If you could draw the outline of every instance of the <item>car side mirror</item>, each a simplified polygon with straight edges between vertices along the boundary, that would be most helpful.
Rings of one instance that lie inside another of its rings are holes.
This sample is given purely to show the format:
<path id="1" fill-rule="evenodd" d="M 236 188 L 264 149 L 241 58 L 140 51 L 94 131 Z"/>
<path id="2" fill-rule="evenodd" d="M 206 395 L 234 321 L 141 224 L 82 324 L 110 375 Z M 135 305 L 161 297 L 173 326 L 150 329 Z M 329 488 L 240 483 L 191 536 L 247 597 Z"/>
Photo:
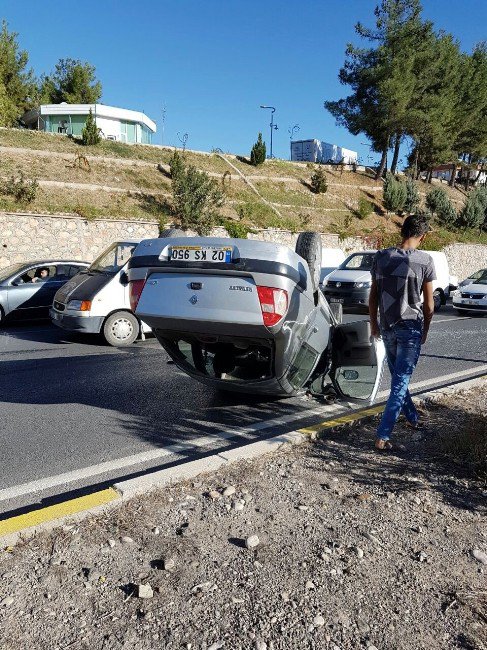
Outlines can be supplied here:
<path id="1" fill-rule="evenodd" d="M 124 270 L 120 275 L 120 282 L 123 286 L 127 286 L 129 282 L 129 279 L 127 274 Z"/>

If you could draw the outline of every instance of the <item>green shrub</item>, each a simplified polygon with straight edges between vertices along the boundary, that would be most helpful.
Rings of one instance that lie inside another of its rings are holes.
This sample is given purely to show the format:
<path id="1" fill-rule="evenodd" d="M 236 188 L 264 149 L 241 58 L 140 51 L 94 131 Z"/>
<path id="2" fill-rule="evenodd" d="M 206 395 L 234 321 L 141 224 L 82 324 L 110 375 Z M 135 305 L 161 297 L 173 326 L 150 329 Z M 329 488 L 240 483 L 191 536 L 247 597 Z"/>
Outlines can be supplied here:
<path id="1" fill-rule="evenodd" d="M 212 228 L 217 225 L 219 216 L 218 209 L 224 202 L 224 194 L 215 180 L 209 177 L 207 173 L 199 171 L 192 165 L 187 166 L 179 153 L 175 151 L 170 162 L 174 210 L 182 228 L 195 230 L 200 235 L 208 235 Z"/>
<path id="2" fill-rule="evenodd" d="M 95 118 L 93 116 L 91 108 L 90 109 L 84 127 L 82 131 L 82 136 L 81 140 L 83 145 L 87 146 L 99 144 L 101 140 L 100 129 L 97 127 Z"/>
<path id="3" fill-rule="evenodd" d="M 247 225 L 242 223 L 229 220 L 223 221 L 223 225 L 231 238 L 243 239 L 247 239 L 248 233 L 253 231 Z"/>
<path id="4" fill-rule="evenodd" d="M 477 187 L 468 194 L 463 208 L 458 216 L 457 223 L 458 226 L 464 228 L 483 228 L 487 223 L 487 187 Z"/>
<path id="5" fill-rule="evenodd" d="M 402 211 L 405 205 L 407 193 L 406 184 L 397 180 L 394 175 L 388 172 L 385 179 L 383 190 L 383 199 L 384 205 L 387 211 L 396 213 Z"/>
<path id="6" fill-rule="evenodd" d="M 440 223 L 447 227 L 454 227 L 457 221 L 457 213 L 446 192 L 442 187 L 437 187 L 429 191 L 426 197 L 426 206 L 432 214 L 436 215 Z"/>
<path id="7" fill-rule="evenodd" d="M 445 190 L 441 187 L 437 187 L 432 189 L 427 193 L 425 202 L 426 206 L 430 212 L 434 215 L 438 215 L 441 211 L 445 210 L 449 202 L 448 196 Z"/>
<path id="8" fill-rule="evenodd" d="M 408 176 L 406 182 L 406 199 L 404 204 L 404 208 L 405 212 L 410 214 L 416 212 L 417 209 L 420 203 L 420 197 L 418 189 L 416 183 L 412 177 Z"/>
<path id="9" fill-rule="evenodd" d="M 313 192 L 317 194 L 325 193 L 328 189 L 326 177 L 325 173 L 321 166 L 319 166 L 314 169 L 313 175 L 312 173 L 310 184 Z"/>
<path id="10" fill-rule="evenodd" d="M 257 142 L 252 146 L 251 153 L 250 157 L 252 165 L 257 166 L 265 162 L 266 156 L 266 146 L 262 139 L 262 134 L 259 132 Z"/>
<path id="11" fill-rule="evenodd" d="M 373 211 L 373 204 L 364 197 L 360 195 L 358 203 L 358 207 L 356 211 L 356 216 L 360 219 L 366 219 Z"/>
<path id="12" fill-rule="evenodd" d="M 12 176 L 10 179 L 3 182 L 0 187 L 1 193 L 8 196 L 12 196 L 16 202 L 25 204 L 30 203 L 35 200 L 39 186 L 37 179 L 26 179 L 23 172 L 21 170 L 18 177 Z"/>

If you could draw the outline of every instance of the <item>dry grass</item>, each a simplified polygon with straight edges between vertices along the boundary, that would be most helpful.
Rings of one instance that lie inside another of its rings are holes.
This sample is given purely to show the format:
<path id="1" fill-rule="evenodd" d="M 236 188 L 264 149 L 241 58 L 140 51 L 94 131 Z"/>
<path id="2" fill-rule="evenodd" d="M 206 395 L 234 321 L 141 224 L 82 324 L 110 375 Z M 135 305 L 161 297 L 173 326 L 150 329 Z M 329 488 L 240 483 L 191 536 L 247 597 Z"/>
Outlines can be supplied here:
<path id="1" fill-rule="evenodd" d="M 168 215 L 167 199 L 160 195 L 171 193 L 170 179 L 156 168 L 158 164 L 168 165 L 173 149 L 105 141 L 94 147 L 84 147 L 72 139 L 56 134 L 0 128 L 0 146 L 57 153 L 52 158 L 21 152 L 2 152 L 0 163 L 0 176 L 7 177 L 22 170 L 27 178 L 108 187 L 127 191 L 110 193 L 93 191 L 90 187 L 63 190 L 43 187 L 35 201 L 28 206 L 28 210 L 47 212 L 77 212 L 87 216 L 127 218 L 163 217 Z M 188 152 L 184 153 L 186 162 L 201 170 L 222 176 L 228 171 L 225 187 L 227 201 L 222 212 L 225 218 L 238 219 L 243 211 L 247 216 L 242 221 L 249 227 L 275 227 L 292 230 L 308 228 L 337 233 L 341 236 L 364 236 L 379 237 L 384 245 L 391 245 L 397 238 L 401 219 L 387 214 L 382 205 L 382 182 L 374 180 L 368 172 L 354 172 L 337 169 L 325 169 L 329 191 L 318 196 L 308 187 L 314 165 L 267 159 L 263 165 L 256 167 L 228 155 L 228 160 L 251 179 L 263 198 L 274 204 L 282 215 L 282 220 L 262 202 L 219 155 Z M 467 232 L 452 232 L 438 227 L 429 237 L 429 247 L 435 250 L 455 241 L 487 243 L 487 233 Z M 373 213 L 364 220 L 357 218 L 356 211 L 361 197 L 373 204 Z M 0 195 L 0 210 L 24 211 L 26 207 Z M 464 201 L 464 192 L 441 184 L 459 209 Z M 76 155 L 88 156 L 89 167 L 75 166 Z M 420 180 L 418 186 L 423 201 L 431 187 Z"/>
<path id="2" fill-rule="evenodd" d="M 487 403 L 487 392 L 485 391 L 458 393 L 440 401 L 437 408 L 431 411 L 431 424 L 436 428 L 438 452 L 455 463 L 461 465 L 473 475 L 482 480 L 487 486 L 487 418 L 485 414 Z M 446 409 L 448 409 L 448 426 L 444 426 Z"/>

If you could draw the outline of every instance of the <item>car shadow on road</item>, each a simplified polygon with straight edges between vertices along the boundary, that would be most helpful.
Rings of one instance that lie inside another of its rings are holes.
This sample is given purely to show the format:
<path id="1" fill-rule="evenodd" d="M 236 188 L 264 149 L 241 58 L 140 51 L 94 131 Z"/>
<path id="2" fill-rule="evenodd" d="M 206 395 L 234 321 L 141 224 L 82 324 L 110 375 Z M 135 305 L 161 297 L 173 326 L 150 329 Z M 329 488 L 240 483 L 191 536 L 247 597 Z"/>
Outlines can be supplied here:
<path id="1" fill-rule="evenodd" d="M 394 449 L 389 452 L 377 452 L 373 446 L 378 419 L 374 418 L 337 429 L 325 430 L 310 452 L 318 472 L 322 472 L 331 461 L 334 475 L 342 475 L 343 479 L 353 484 L 353 492 L 343 498 L 364 498 L 380 495 L 392 498 L 398 498 L 413 491 L 419 500 L 413 507 L 420 506 L 425 516 L 444 516 L 446 524 L 452 513 L 448 507 L 480 513 L 486 513 L 485 489 L 487 485 L 487 421 L 485 417 L 468 409 L 433 404 L 427 409 L 428 433 L 423 435 L 413 432 L 400 421 L 393 432 Z M 440 494 L 446 509 L 432 509 L 428 496 L 432 491 Z M 412 504 L 405 502 L 404 507 L 409 510 Z M 339 492 L 341 487 L 336 487 L 335 491 Z"/>

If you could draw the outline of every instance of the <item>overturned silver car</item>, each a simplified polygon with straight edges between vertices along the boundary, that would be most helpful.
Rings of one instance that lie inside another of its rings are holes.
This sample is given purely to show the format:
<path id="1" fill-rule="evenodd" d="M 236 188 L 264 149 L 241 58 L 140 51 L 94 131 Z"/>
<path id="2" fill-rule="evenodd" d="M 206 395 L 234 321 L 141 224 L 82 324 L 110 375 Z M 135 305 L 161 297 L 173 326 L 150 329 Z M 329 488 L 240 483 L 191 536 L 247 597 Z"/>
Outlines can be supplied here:
<path id="1" fill-rule="evenodd" d="M 384 356 L 383 343 L 371 339 L 368 321 L 341 324 L 341 305 L 330 306 L 319 289 L 321 262 L 321 237 L 311 232 L 299 235 L 295 251 L 282 245 L 260 241 L 238 239 L 172 236 L 142 241 L 134 252 L 128 267 L 131 305 L 137 316 L 151 327 L 156 337 L 179 368 L 196 380 L 219 389 L 282 396 L 292 396 L 307 390 L 316 395 L 335 395 L 352 399 L 372 401 L 376 395 L 382 371 Z"/>

